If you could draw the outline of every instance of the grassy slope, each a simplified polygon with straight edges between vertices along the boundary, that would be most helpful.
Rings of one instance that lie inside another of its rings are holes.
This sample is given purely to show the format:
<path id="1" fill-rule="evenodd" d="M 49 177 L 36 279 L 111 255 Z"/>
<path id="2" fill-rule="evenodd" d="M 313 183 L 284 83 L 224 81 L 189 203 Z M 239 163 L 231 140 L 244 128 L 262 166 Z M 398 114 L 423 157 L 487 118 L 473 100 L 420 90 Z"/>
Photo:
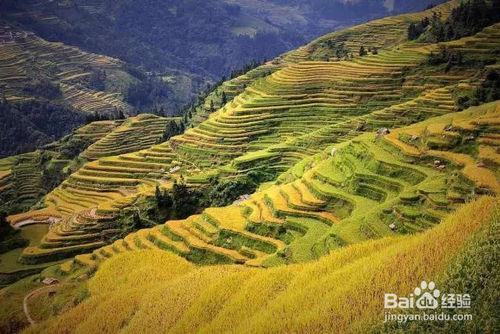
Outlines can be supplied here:
<path id="1" fill-rule="evenodd" d="M 439 225 L 421 234 L 388 238 L 355 245 L 336 251 L 316 262 L 269 269 L 254 269 L 237 266 L 196 267 L 177 257 L 156 250 L 131 253 L 118 256 L 104 264 L 89 282 L 90 298 L 62 315 L 29 329 L 28 333 L 75 331 L 80 332 L 154 332 L 161 328 L 169 332 L 291 332 L 363 332 L 383 320 L 383 293 L 389 291 L 406 295 L 423 279 L 432 279 L 445 272 L 456 256 L 478 232 L 498 224 L 499 199 L 485 196 L 463 207 Z M 137 281 L 144 282 L 137 288 Z"/>

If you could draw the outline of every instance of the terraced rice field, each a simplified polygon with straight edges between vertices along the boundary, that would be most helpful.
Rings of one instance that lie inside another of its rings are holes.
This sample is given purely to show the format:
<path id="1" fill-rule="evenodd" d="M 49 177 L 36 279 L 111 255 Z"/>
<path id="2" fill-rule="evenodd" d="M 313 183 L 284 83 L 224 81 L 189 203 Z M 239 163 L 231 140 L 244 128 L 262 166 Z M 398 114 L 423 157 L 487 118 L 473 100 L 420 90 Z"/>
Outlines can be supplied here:
<path id="1" fill-rule="evenodd" d="M 484 197 L 466 205 L 439 225 L 421 234 L 385 238 L 344 248 L 313 262 L 266 269 L 250 268 L 246 266 L 196 266 L 175 255 L 156 250 L 125 252 L 107 261 L 87 283 L 91 296 L 57 317 L 51 317 L 42 323 L 27 329 L 27 333 L 75 332 L 119 332 L 127 322 L 126 330 L 133 332 L 157 332 L 159 328 L 168 332 L 199 332 L 216 333 L 227 332 L 250 333 L 273 332 L 313 332 L 366 333 L 382 323 L 385 311 L 380 306 L 384 293 L 391 291 L 403 295 L 410 294 L 421 281 L 421 277 L 440 277 L 454 266 L 462 268 L 468 256 L 478 260 L 482 248 L 477 246 L 477 236 L 485 236 L 494 244 L 496 222 L 498 221 L 498 199 Z M 79 257 L 77 261 L 86 262 L 86 257 Z M 436 283 L 441 287 L 446 283 L 440 280 Z M 478 289 L 485 289 L 481 282 Z M 494 310 L 487 314 L 494 317 Z M 459 324 L 460 329 L 467 325 Z"/>
<path id="2" fill-rule="evenodd" d="M 0 159 L 0 198 L 2 203 L 1 207 L 5 210 L 14 205 L 29 208 L 39 201 L 44 194 L 43 185 L 43 176 L 40 169 L 43 157 L 43 151 L 37 151 L 7 158 Z M 51 150 L 59 149 L 66 146 L 71 146 L 74 141 L 92 142 L 100 140 L 118 126 L 119 121 L 96 121 L 81 127 L 76 130 L 70 135 L 57 142 L 50 145 L 46 148 L 46 152 L 50 153 L 51 164 L 55 166 L 66 166 L 72 162 L 60 156 Z"/>
<path id="3" fill-rule="evenodd" d="M 113 156 L 136 151 L 150 147 L 160 141 L 165 130 L 167 123 L 171 120 L 179 121 L 180 119 L 161 117 L 149 114 L 141 114 L 136 117 L 130 118 L 123 124 L 119 127 L 94 143 L 83 152 L 81 156 L 89 160 L 96 160 L 102 157 Z"/>
<path id="4" fill-rule="evenodd" d="M 118 126 L 122 124 L 120 120 L 115 121 L 95 121 L 88 124 L 79 128 L 73 132 L 73 136 L 78 139 L 89 140 L 93 142 L 97 142 L 106 136 Z"/>
<path id="5" fill-rule="evenodd" d="M 421 232 L 434 226 L 460 205 L 480 194 L 497 194 L 499 186 L 496 176 L 499 144 L 497 138 L 492 140 L 500 123 L 500 103 L 495 102 L 461 112 L 449 114 L 395 130 L 384 136 L 367 133 L 335 146 L 334 155 L 328 150 L 314 157 L 313 164 L 292 181 L 276 185 L 254 194 L 246 202 L 222 208 L 208 208 L 203 213 L 180 221 L 170 221 L 162 225 L 132 233 L 125 239 L 85 255 L 78 255 L 66 268 L 83 265 L 94 268 L 111 256 L 129 251 L 156 248 L 171 251 L 196 263 L 244 263 L 251 266 L 270 266 L 280 263 L 299 262 L 321 257 L 333 249 L 370 239 L 401 233 Z M 480 147 L 484 156 L 454 152 L 458 138 L 469 141 L 469 145 Z M 436 138 L 447 139 L 441 146 L 435 147 Z"/>
<path id="6" fill-rule="evenodd" d="M 113 143 L 123 143 L 118 130 L 104 138 L 84 153 L 92 160 L 46 197 L 47 210 L 57 211 L 64 219 L 39 247 L 27 249 L 24 255 L 26 261 L 42 261 L 58 254 L 70 254 L 100 247 L 99 233 L 114 234 L 109 222 L 121 209 L 133 206 L 139 195 L 152 196 L 156 187 L 169 188 L 175 180 L 183 178 L 192 187 L 204 186 L 211 176 L 236 177 L 256 169 L 280 175 L 273 187 L 256 194 L 236 208 L 232 207 L 212 214 L 207 210 L 202 215 L 136 233 L 111 248 L 76 258 L 76 262 L 93 264 L 113 253 L 128 249 L 158 247 L 172 250 L 195 262 L 209 263 L 232 262 L 260 265 L 302 261 L 318 257 L 333 248 L 393 233 L 410 233 L 430 227 L 488 183 L 469 177 L 478 170 L 470 167 L 478 158 L 473 154 L 449 163 L 447 147 L 443 146 L 435 167 L 432 160 L 409 155 L 383 136 L 376 137 L 373 132 L 386 126 L 394 137 L 394 129 L 455 112 L 455 90 L 465 86 L 471 91 L 477 84 L 474 71 L 449 71 L 427 65 L 426 59 L 439 45 L 405 41 L 401 31 L 409 22 L 420 20 L 428 12 L 378 20 L 325 38 L 345 38 L 353 47 L 366 44 L 376 25 L 383 42 L 378 53 L 341 61 L 317 61 L 321 39 L 228 82 L 206 99 L 203 109 L 211 105 L 210 99 L 216 99 L 218 109 L 206 118 L 201 114 L 199 124 L 165 142 L 153 145 L 147 141 L 143 149 L 132 152 L 132 146 L 124 151 L 114 150 Z M 493 25 L 475 36 L 442 44 L 465 51 L 470 58 L 484 56 L 484 45 L 499 47 L 499 25 Z M 496 148 L 480 144 L 482 155 L 490 155 Z M 228 103 L 220 104 L 221 89 L 228 92 Z M 453 2 L 434 8 L 447 14 Z M 480 140 L 491 141 L 491 135 Z M 496 192 L 495 187 L 484 192 Z"/>
<path id="7" fill-rule="evenodd" d="M 203 103 L 197 107 L 190 123 L 194 126 L 197 126 L 208 118 L 211 113 L 220 108 L 223 107 L 222 95 L 223 91 L 228 101 L 230 101 L 235 97 L 243 92 L 247 86 L 249 86 L 253 82 L 270 74 L 284 66 L 284 63 L 276 62 L 269 62 L 247 72 L 230 80 L 224 82 L 206 97 Z"/>
<path id="8" fill-rule="evenodd" d="M 298 49 L 294 54 L 293 52 L 287 57 L 295 57 L 295 55 L 304 57 L 305 52 L 310 54 L 305 56 L 314 59 L 334 58 L 335 52 L 328 46 L 343 43 L 350 53 L 356 55 L 362 45 L 365 49 L 374 47 L 378 49 L 385 49 L 406 42 L 408 25 L 412 22 L 418 22 L 425 17 L 431 18 L 434 12 L 439 13 L 444 20 L 461 1 L 453 0 L 424 11 L 389 17 L 373 21 L 336 32 L 322 36 L 309 44 L 306 52 L 302 49 Z M 395 58 L 395 65 L 399 62 L 401 58 Z"/>
<path id="9" fill-rule="evenodd" d="M 59 217 L 75 213 L 79 214 L 71 217 L 55 227 L 42 242 L 41 247 L 45 255 L 27 256 L 25 262 L 41 262 L 46 257 L 53 256 L 59 252 L 66 255 L 81 252 L 81 247 L 88 249 L 104 245 L 102 235 L 117 233 L 118 229 L 107 226 L 111 223 L 112 213 L 116 212 L 116 207 L 110 205 L 108 210 L 103 212 L 97 212 L 96 207 L 107 201 L 115 205 L 122 198 L 126 197 L 131 190 L 126 188 L 127 184 L 131 187 L 134 182 L 118 181 L 125 186 L 115 191 L 103 191 L 99 179 L 104 179 L 113 186 L 113 177 L 116 181 L 126 173 L 132 176 L 137 175 L 141 177 L 149 175 L 152 180 L 163 175 L 169 179 L 168 171 L 162 171 L 157 169 L 147 170 L 152 167 L 146 163 L 146 167 L 134 168 L 134 160 L 130 159 L 129 164 L 122 165 L 121 160 L 122 156 L 112 158 L 113 153 L 134 151 L 141 147 L 147 147 L 160 140 L 170 120 L 179 121 L 175 118 L 166 118 L 148 114 L 142 114 L 136 117 L 132 117 L 125 121 L 100 121 L 92 123 L 81 128 L 72 135 L 76 139 L 86 139 L 95 142 L 80 154 L 81 158 L 92 160 L 93 156 L 103 155 L 110 157 L 87 163 L 79 172 L 68 179 L 62 186 L 49 194 L 45 201 L 48 207 L 40 210 L 31 211 L 27 215 L 23 213 L 9 217 L 13 223 L 17 223 L 32 219 L 39 221 L 52 217 Z M 159 148 L 155 148 L 143 153 L 155 161 L 153 167 L 162 166 L 158 163 L 168 161 L 168 152 Z M 19 156 L 16 161 L 4 160 L 5 168 L 4 177 L 13 187 L 11 172 L 8 168 L 18 171 L 22 168 Z M 30 185 L 34 189 L 40 189 L 41 173 L 35 173 L 37 183 L 31 182 L 25 176 L 18 184 Z M 141 186 L 148 191 L 155 188 L 156 180 Z M 32 162 L 29 166 L 35 166 L 39 163 Z M 25 254 L 29 254 L 30 250 L 26 250 Z M 114 167 L 117 161 L 119 167 Z M 139 159 L 143 156 L 138 154 Z M 31 196 L 35 199 L 40 197 Z"/>
<path id="10" fill-rule="evenodd" d="M 35 78 L 47 78 L 54 84 L 59 86 L 62 93 L 62 99 L 80 111 L 91 113 L 97 112 L 102 113 L 111 113 L 120 108 L 126 113 L 130 110 L 130 106 L 123 101 L 122 92 L 108 90 L 99 91 L 89 88 L 88 81 L 94 70 L 106 71 L 110 74 L 120 73 L 123 78 L 131 77 L 121 69 L 122 65 L 120 61 L 109 57 L 88 53 L 62 43 L 49 42 L 38 37 L 32 33 L 28 33 L 9 26 L 0 27 L 4 33 L 11 33 L 16 37 L 9 41 L 0 43 L 0 86 L 7 100 L 14 101 L 33 98 L 23 90 Z"/>
<path id="11" fill-rule="evenodd" d="M 0 160 L 3 165 L 0 177 L 0 194 L 2 201 L 6 203 L 13 199 L 20 205 L 28 207 L 36 203 L 42 193 L 41 186 L 41 176 L 39 171 L 36 167 L 40 158 L 40 152 L 34 152 Z"/>

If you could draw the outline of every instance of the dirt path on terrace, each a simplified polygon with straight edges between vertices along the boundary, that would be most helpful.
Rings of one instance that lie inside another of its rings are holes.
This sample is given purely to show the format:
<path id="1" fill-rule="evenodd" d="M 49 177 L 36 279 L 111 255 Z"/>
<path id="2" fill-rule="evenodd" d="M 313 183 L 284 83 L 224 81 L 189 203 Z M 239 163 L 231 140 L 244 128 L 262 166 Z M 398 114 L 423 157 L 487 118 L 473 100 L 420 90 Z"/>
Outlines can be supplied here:
<path id="1" fill-rule="evenodd" d="M 48 219 L 40 220 L 35 220 L 31 218 L 26 219 L 11 225 L 13 226 L 13 227 L 17 229 L 27 225 L 38 224 L 47 224 L 54 223 L 59 221 L 61 220 L 57 217 L 49 217 Z"/>
<path id="2" fill-rule="evenodd" d="M 31 317 L 28 306 L 28 301 L 32 298 L 41 295 L 43 292 L 48 291 L 48 292 L 52 291 L 56 291 L 61 285 L 62 284 L 55 284 L 53 285 L 40 287 L 30 292 L 24 297 L 23 302 L 23 310 L 25 315 L 27 319 L 31 325 L 36 323 L 36 321 Z"/>

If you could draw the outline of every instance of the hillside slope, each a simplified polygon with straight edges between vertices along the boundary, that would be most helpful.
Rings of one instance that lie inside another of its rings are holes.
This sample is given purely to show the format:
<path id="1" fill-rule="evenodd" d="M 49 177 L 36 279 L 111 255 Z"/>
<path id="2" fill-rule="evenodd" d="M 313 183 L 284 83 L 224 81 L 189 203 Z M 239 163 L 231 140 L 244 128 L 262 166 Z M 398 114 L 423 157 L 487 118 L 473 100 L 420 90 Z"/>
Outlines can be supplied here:
<path id="1" fill-rule="evenodd" d="M 434 278 L 440 288 L 462 282 L 467 278 L 450 276 L 461 262 L 456 254 L 485 250 L 473 241 L 477 235 L 491 245 L 494 241 L 494 230 L 498 225 L 499 199 L 485 197 L 462 207 L 459 211 L 439 225 L 422 234 L 387 238 L 345 248 L 311 263 L 267 269 L 235 266 L 197 267 L 173 255 L 158 251 L 144 250 L 118 256 L 107 262 L 88 283 L 89 297 L 80 304 L 54 318 L 44 319 L 42 323 L 28 329 L 26 333 L 83 332 L 113 333 L 118 332 L 135 332 L 154 333 L 159 329 L 171 333 L 199 332 L 214 333 L 228 332 L 249 333 L 274 332 L 278 333 L 299 332 L 318 333 L 335 332 L 350 333 L 369 332 L 375 326 L 380 327 L 384 319 L 383 294 L 389 290 L 404 296 L 409 293 L 424 279 Z M 492 290 L 474 299 L 473 309 L 474 322 L 448 324 L 459 331 L 479 329 L 488 331 L 489 312 L 481 314 L 476 307 L 487 301 L 493 294 Z M 477 272 L 485 275 L 481 284 L 494 285 L 492 273 L 498 277 L 498 268 L 485 267 L 485 262 L 478 261 Z M 432 322 L 433 332 L 445 332 L 443 326 Z M 479 293 L 481 288 L 470 290 L 470 280 L 468 293 Z M 405 326 L 396 323 L 390 331 Z M 488 254 L 481 254 L 478 258 L 489 258 Z M 465 290 L 450 290 L 458 293 Z"/>
<path id="2" fill-rule="evenodd" d="M 118 108 L 126 114 L 133 110 L 146 111 L 162 106 L 168 116 L 176 115 L 210 84 L 235 70 L 258 63 L 299 45 L 314 37 L 338 27 L 386 14 L 391 10 L 398 11 L 396 3 L 391 9 L 382 1 L 334 2 L 327 4 L 320 0 L 315 2 L 299 1 L 293 3 L 250 1 L 231 1 L 213 0 L 193 6 L 186 1 L 171 1 L 168 7 L 156 0 L 147 3 L 96 1 L 2 1 L 0 7 L 3 15 L 0 24 L 0 95 L 11 103 L 1 113 L 3 126 L 0 137 L 0 157 L 28 152 L 59 138 L 83 123 L 87 112 L 115 116 Z M 46 117 L 56 126 L 41 126 Z M 415 3 L 413 10 L 424 5 Z M 184 26 L 191 34 L 183 34 Z"/>
<path id="3" fill-rule="evenodd" d="M 138 2 L 134 1 L 52 1 L 42 0 L 22 2 L 3 1 L 3 10 L 9 19 L 23 25 L 51 41 L 59 41 L 94 52 L 119 58 L 132 64 L 145 66 L 149 70 L 164 72 L 173 70 L 217 79 L 252 62 L 272 58 L 281 53 L 296 47 L 315 37 L 340 27 L 386 15 L 393 11 L 423 10 L 428 3 L 412 1 L 405 6 L 397 3 L 387 7 L 384 0 L 330 1 L 319 0 L 309 1 L 212 0 L 195 2 L 180 0 L 170 0 L 167 5 L 161 1 Z"/>
<path id="4" fill-rule="evenodd" d="M 38 202 L 42 196 L 59 184 L 69 174 L 76 170 L 78 165 L 84 163 L 78 160 L 78 156 L 87 146 L 103 137 L 117 127 L 121 121 L 96 121 L 74 130 L 71 134 L 36 151 L 0 159 L 0 211 L 11 213 L 27 210 Z"/>
<path id="5" fill-rule="evenodd" d="M 248 200 L 222 208 L 208 208 L 200 215 L 192 216 L 185 220 L 169 221 L 162 225 L 136 232 L 90 254 L 77 256 L 71 263 L 72 268 L 81 266 L 95 268 L 114 255 L 143 248 L 159 248 L 172 251 L 196 263 L 243 263 L 254 266 L 270 266 L 278 264 L 308 261 L 350 244 L 394 234 L 420 232 L 433 226 L 461 204 L 480 194 L 497 194 L 500 188 L 496 175 L 498 168 L 498 139 L 494 138 L 497 131 L 500 114 L 500 103 L 491 103 L 459 113 L 449 114 L 393 131 L 384 137 L 370 133 L 359 136 L 348 142 L 336 145 L 331 154 L 324 152 L 313 157 L 305 171 L 300 171 L 295 181 L 288 181 L 253 194 Z M 59 252 L 70 251 L 71 245 L 65 241 L 72 234 L 71 240 L 84 240 L 93 229 L 85 227 L 89 218 L 82 217 L 51 231 L 44 239 L 40 248 L 27 248 L 23 254 L 25 261 L 35 263 L 44 258 L 49 259 Z M 468 139 L 469 152 L 463 153 L 462 143 L 473 132 L 475 139 Z M 72 230 L 78 227 L 78 236 Z"/>
<path id="6" fill-rule="evenodd" d="M 41 147 L 39 150 L 3 159 L 0 159 L 0 169 L 2 173 L 0 179 L 0 210 L 9 213 L 18 213 L 28 209 L 40 201 L 43 196 L 57 186 L 69 176 L 87 162 L 94 160 L 101 156 L 109 156 L 148 147 L 161 140 L 168 123 L 173 120 L 178 122 L 179 118 L 172 118 L 162 117 L 150 114 L 142 114 L 123 120 L 113 120 L 95 121 L 81 127 L 71 133 L 60 140 Z"/>
<path id="7" fill-rule="evenodd" d="M 78 48 L 58 42 L 49 42 L 32 33 L 7 24 L 0 24 L 0 80 L 1 114 L 0 157 L 31 151 L 60 138 L 84 123 L 88 119 L 108 118 L 113 119 L 146 111 L 160 104 L 166 112 L 164 116 L 178 113 L 181 106 L 193 99 L 191 89 L 199 86 L 200 82 L 194 79 L 187 82 L 181 78 L 175 83 L 146 73 L 117 59 L 102 55 L 85 52 Z"/>
<path id="8" fill-rule="evenodd" d="M 5 98 L 9 101 L 16 101 L 24 98 L 43 97 L 56 100 L 61 98 L 76 109 L 85 112 L 111 112 L 116 108 L 122 109 L 125 113 L 129 110 L 130 106 L 123 102 L 123 87 L 111 87 L 109 82 L 106 88 L 105 78 L 99 85 L 94 82 L 90 82 L 90 78 L 100 72 L 105 71 L 111 78 L 115 76 L 120 77 L 121 84 L 125 85 L 134 79 L 122 69 L 124 64 L 113 58 L 81 51 L 77 48 L 58 43 L 48 42 L 29 32 L 19 30 L 9 25 L 3 25 L 1 30 L 2 40 L 0 47 L 1 58 L 0 63 L 0 83 Z"/>
<path id="9" fill-rule="evenodd" d="M 145 115 L 118 122 L 78 151 L 79 167 L 31 210 L 7 217 L 14 227 L 29 223 L 51 223 L 47 233 L 37 242 L 16 252 L 20 268 L 48 268 L 41 273 L 18 281 L 0 292 L 7 302 L 0 304 L 0 328 L 15 331 L 26 325 L 21 307 L 24 296 L 41 286 L 40 279 L 53 276 L 62 282 L 33 297 L 28 304 L 39 324 L 27 330 L 35 332 L 153 332 L 162 329 L 168 332 L 401 332 L 490 331 L 495 325 L 495 279 L 499 273 L 495 260 L 495 230 L 498 224 L 500 93 L 499 57 L 500 25 L 496 12 L 477 25 L 462 28 L 466 3 L 451 1 L 423 12 L 383 18 L 324 36 L 217 86 L 183 116 L 187 129 L 178 136 L 177 120 Z M 453 291 L 474 293 L 474 322 L 455 324 L 383 324 L 383 292 L 392 291 L 407 295 L 420 281 L 432 279 Z M 0 180 L 11 180 L 15 158 L 0 160 Z M 422 24 L 428 19 L 432 22 L 410 41 L 409 26 Z M 0 279 L 9 283 L 27 274 L 0 272 Z M 435 32 L 445 25 L 453 32 L 436 39 Z"/>
<path id="10" fill-rule="evenodd" d="M 445 43 L 411 42 L 405 41 L 404 33 L 409 23 L 433 15 L 431 11 L 378 20 L 327 36 L 226 83 L 219 90 L 234 98 L 196 126 L 165 142 L 140 151 L 99 159 L 81 168 L 45 198 L 46 210 L 10 217 L 14 223 L 38 215 L 64 217 L 64 222 L 47 244 L 39 249 L 30 249 L 26 257 L 34 261 L 43 261 L 57 254 L 75 254 L 80 242 L 83 249 L 97 246 L 83 235 L 78 242 L 83 226 L 92 225 L 91 230 L 116 217 L 123 208 L 128 208 L 140 198 L 153 196 L 157 187 L 170 189 L 175 181 L 184 181 L 192 187 L 206 187 L 213 177 L 236 179 L 252 173 L 272 179 L 296 164 L 297 166 L 281 176 L 278 183 L 290 183 L 311 167 L 310 156 L 322 152 L 332 144 L 346 142 L 363 132 L 385 127 L 393 128 L 452 112 L 456 109 L 456 96 L 473 93 L 486 70 L 496 68 L 497 56 L 490 51 L 498 46 L 499 24 L 488 27 L 475 36 Z M 294 205 L 298 210 L 319 211 L 326 207 L 327 215 L 309 214 L 308 218 L 332 224 L 349 216 L 352 212 L 353 201 L 341 195 L 335 205 L 330 198 L 319 191 L 318 198 Z M 324 41 L 347 40 L 345 44 L 354 49 L 362 45 L 370 46 L 378 35 L 377 53 L 337 61 L 313 60 L 330 45 Z M 392 196 L 382 189 L 386 180 L 376 180 L 373 176 L 352 180 L 348 172 L 347 177 L 355 194 L 376 202 L 383 202 Z M 427 60 L 430 54 L 439 50 L 441 45 L 465 54 L 469 62 L 447 69 L 445 65 L 430 65 Z M 364 225 L 361 232 L 325 241 L 324 251 L 343 243 L 361 239 L 360 235 L 377 236 L 385 230 Z M 288 214 L 264 197 L 255 200 L 258 210 L 275 210 L 278 216 Z M 448 15 L 457 2 L 450 2 L 434 9 Z M 351 143 L 353 155 L 373 148 Z M 390 192 L 400 194 L 404 186 L 392 183 Z M 474 187 L 457 186 L 461 190 L 455 197 L 469 193 Z M 442 215 L 436 212 L 425 216 L 424 220 L 434 221 Z M 262 215 L 249 219 L 257 223 L 267 221 Z M 231 260 L 246 261 L 249 257 L 238 255 Z M 299 192 L 309 192 L 303 185 L 295 185 Z M 331 181 L 332 186 L 342 186 L 343 178 L 337 182 Z M 281 196 L 271 196 L 284 202 L 286 198 Z M 69 244 L 63 241 L 74 234 Z M 260 231 L 273 236 L 274 231 Z M 486 60 L 490 66 L 480 68 Z M 444 199 L 443 206 L 448 207 L 448 200 Z M 410 182 L 426 179 L 422 176 Z M 120 223 L 115 222 L 115 228 L 120 228 Z M 337 205 L 341 209 L 332 212 Z M 455 182 L 463 183 L 460 177 Z"/>

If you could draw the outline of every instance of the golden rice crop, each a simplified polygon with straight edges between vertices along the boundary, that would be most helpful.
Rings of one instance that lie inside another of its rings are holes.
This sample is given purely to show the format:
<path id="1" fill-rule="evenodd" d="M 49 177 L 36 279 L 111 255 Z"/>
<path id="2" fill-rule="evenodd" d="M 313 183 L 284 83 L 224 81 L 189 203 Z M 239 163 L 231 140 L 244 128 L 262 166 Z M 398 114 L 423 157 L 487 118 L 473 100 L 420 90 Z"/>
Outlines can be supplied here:
<path id="1" fill-rule="evenodd" d="M 90 298 L 64 314 L 27 330 L 28 333 L 97 332 L 155 333 L 160 330 L 171 333 L 202 332 L 210 333 L 231 332 L 245 333 L 268 332 L 284 333 L 295 332 L 363 332 L 370 326 L 383 320 L 383 293 L 388 292 L 407 294 L 423 279 L 432 279 L 441 273 L 453 257 L 481 227 L 488 223 L 500 202 L 495 197 L 484 197 L 467 204 L 436 227 L 421 234 L 388 238 L 356 244 L 334 252 L 315 262 L 265 269 L 231 265 L 197 267 L 174 255 L 156 250 L 125 253 L 105 262 L 89 282 Z"/>

